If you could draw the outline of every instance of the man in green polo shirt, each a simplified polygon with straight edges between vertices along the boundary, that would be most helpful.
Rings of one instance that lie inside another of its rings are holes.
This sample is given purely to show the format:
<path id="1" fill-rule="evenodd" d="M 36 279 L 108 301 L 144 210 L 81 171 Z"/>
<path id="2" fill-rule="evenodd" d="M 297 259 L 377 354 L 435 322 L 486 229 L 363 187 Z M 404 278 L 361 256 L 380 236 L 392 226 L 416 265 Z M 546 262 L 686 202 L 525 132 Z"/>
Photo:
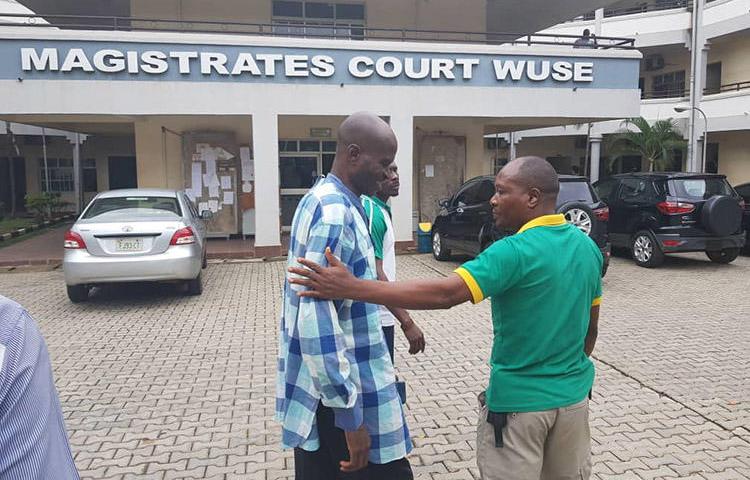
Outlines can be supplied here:
<path id="1" fill-rule="evenodd" d="M 484 480 L 509 479 L 520 480 L 589 478 L 591 469 L 588 397 L 594 378 L 594 365 L 588 358 L 593 350 L 597 335 L 603 258 L 594 241 L 554 212 L 559 185 L 556 172 L 549 163 L 538 157 L 523 157 L 508 163 L 497 175 L 495 181 L 496 192 L 490 201 L 496 226 L 518 232 L 494 243 L 479 256 L 458 268 L 455 274 L 444 278 L 401 282 L 378 282 L 355 279 L 333 255 L 327 253 L 328 269 L 300 258 L 306 268 L 291 268 L 290 273 L 305 277 L 291 277 L 289 281 L 309 288 L 297 294 L 318 298 L 343 298 L 415 309 L 449 308 L 466 301 L 478 302 L 491 297 L 494 336 L 490 364 L 490 379 L 485 395 L 480 395 L 481 410 L 477 432 L 477 464 Z"/>

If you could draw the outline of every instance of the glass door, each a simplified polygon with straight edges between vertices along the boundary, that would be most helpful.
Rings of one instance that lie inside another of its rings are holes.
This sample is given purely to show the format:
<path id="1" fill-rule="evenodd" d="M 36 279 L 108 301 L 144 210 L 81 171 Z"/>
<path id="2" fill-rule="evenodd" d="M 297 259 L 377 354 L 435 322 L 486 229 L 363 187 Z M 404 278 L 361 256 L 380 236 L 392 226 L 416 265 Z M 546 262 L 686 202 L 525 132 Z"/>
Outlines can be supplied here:
<path id="1" fill-rule="evenodd" d="M 335 155 L 336 141 L 314 140 L 281 140 L 279 141 L 280 199 L 282 231 L 289 231 L 298 203 L 321 175 L 326 175 L 330 172 Z"/>

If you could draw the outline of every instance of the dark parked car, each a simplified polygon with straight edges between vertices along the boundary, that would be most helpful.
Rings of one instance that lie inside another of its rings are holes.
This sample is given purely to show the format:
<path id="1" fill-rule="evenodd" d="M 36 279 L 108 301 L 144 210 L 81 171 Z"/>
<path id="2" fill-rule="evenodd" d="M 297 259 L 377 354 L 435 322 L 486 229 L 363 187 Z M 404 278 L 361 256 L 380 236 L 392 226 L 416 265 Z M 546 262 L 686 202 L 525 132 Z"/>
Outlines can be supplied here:
<path id="1" fill-rule="evenodd" d="M 744 203 L 742 203 L 743 211 L 743 228 L 746 233 L 746 239 L 745 250 L 750 252 L 750 183 L 745 183 L 734 187 L 736 192 L 742 197 Z"/>
<path id="2" fill-rule="evenodd" d="M 664 254 L 682 252 L 705 252 L 711 261 L 718 263 L 730 263 L 737 257 L 745 242 L 745 236 L 741 225 L 742 215 L 741 198 L 729 184 L 724 175 L 712 174 L 655 172 L 651 173 L 633 173 L 617 175 L 596 183 L 595 187 L 600 197 L 610 206 L 609 235 L 613 247 L 628 248 L 637 264 L 644 267 L 656 267 L 664 261 Z"/>
<path id="3" fill-rule="evenodd" d="M 433 254 L 437 260 L 448 260 L 453 252 L 459 252 L 475 256 L 495 241 L 515 232 L 500 232 L 494 225 L 489 201 L 494 194 L 494 176 L 480 176 L 472 179 L 463 184 L 452 197 L 440 202 L 441 209 L 433 223 L 432 236 Z M 604 259 L 603 276 L 609 264 L 610 249 L 607 234 L 608 209 L 605 203 L 601 202 L 585 177 L 566 175 L 559 175 L 560 190 L 557 200 L 557 213 L 563 213 L 568 221 L 574 224 L 595 241 L 602 251 Z"/>

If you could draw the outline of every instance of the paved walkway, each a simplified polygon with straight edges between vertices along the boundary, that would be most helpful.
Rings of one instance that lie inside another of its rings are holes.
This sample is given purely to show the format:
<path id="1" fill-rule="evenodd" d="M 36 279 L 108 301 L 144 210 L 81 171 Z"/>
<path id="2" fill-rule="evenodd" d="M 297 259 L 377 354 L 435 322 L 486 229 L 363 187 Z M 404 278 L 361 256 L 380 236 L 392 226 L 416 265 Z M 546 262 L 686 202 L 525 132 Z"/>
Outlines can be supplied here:
<path id="1" fill-rule="evenodd" d="M 284 274 L 284 262 L 210 264 L 202 297 L 184 297 L 169 286 L 107 289 L 97 293 L 89 303 L 73 305 L 66 299 L 60 271 L 0 274 L 0 292 L 27 305 L 40 324 L 47 339 L 76 462 L 84 479 L 292 479 L 292 455 L 279 449 L 279 426 L 272 420 L 280 290 Z M 639 269 L 631 261 L 615 258 L 605 281 L 599 344 L 596 350 L 597 378 L 591 410 L 595 479 L 750 479 L 750 331 L 747 327 L 750 258 L 744 257 L 727 266 L 712 265 L 700 255 L 669 259 L 662 269 Z M 410 457 L 418 480 L 475 479 L 476 393 L 486 385 L 491 334 L 489 301 L 438 312 L 413 312 L 427 336 L 427 352 L 409 357 L 403 337 L 397 339 L 397 369 L 408 385 L 408 420 L 416 447 Z M 427 255 L 398 257 L 401 278 L 423 278 L 449 274 L 456 264 L 436 262 Z"/>

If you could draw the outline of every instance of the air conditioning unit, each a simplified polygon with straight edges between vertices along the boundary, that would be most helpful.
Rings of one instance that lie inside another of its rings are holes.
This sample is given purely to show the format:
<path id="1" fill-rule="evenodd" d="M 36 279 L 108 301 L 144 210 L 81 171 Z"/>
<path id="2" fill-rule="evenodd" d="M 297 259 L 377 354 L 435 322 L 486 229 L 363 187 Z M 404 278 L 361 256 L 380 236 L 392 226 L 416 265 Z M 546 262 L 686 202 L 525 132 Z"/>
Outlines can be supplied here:
<path id="1" fill-rule="evenodd" d="M 661 55 L 655 54 L 657 55 L 651 55 L 645 58 L 645 69 L 648 71 L 654 71 L 663 69 L 665 65 L 664 57 Z"/>

